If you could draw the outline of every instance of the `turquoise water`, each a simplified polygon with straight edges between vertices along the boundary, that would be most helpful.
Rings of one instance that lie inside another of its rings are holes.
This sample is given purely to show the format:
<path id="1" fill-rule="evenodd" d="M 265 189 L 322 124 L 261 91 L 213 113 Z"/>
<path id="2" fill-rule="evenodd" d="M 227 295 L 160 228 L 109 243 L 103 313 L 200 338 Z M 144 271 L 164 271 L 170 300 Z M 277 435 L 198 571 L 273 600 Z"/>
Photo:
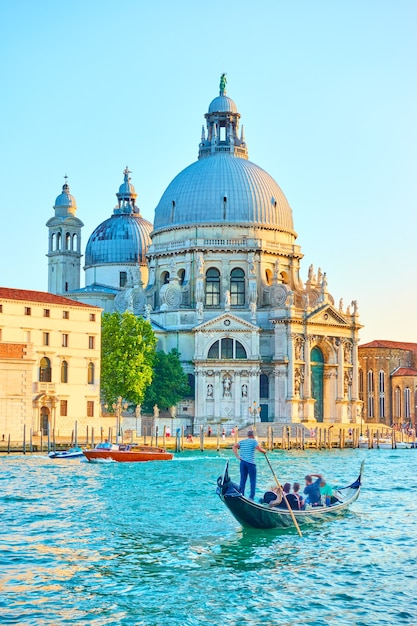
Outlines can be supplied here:
<path id="1" fill-rule="evenodd" d="M 172 462 L 126 464 L 110 463 L 91 464 L 77 460 L 52 460 L 39 456 L 0 456 L 0 503 L 1 523 L 0 546 L 0 624 L 63 624 L 120 625 L 278 624 L 341 625 L 417 624 L 416 542 L 417 504 L 416 480 L 417 450 L 334 450 L 330 451 L 278 451 L 268 455 L 281 482 L 302 479 L 306 473 L 322 471 L 332 484 L 345 485 L 357 477 L 361 460 L 366 458 L 364 486 L 359 499 L 345 517 L 303 530 L 303 539 L 294 531 L 243 531 L 215 494 L 216 480 L 232 452 L 190 452 L 178 454 Z M 258 495 L 274 481 L 266 461 L 258 455 Z M 231 477 L 238 478 L 238 462 L 232 457 Z"/>

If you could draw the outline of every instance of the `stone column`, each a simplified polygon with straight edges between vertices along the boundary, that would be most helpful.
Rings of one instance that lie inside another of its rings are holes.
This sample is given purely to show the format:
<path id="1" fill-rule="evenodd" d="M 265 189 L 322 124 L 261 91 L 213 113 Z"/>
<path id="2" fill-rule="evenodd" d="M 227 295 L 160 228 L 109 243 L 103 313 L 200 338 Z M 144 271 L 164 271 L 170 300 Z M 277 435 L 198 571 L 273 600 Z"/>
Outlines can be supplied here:
<path id="1" fill-rule="evenodd" d="M 311 361 L 310 340 L 310 336 L 306 336 L 304 342 L 304 359 L 305 363 L 304 378 L 304 399 L 309 399 L 311 396 Z"/>
<path id="2" fill-rule="evenodd" d="M 337 400 L 344 400 L 344 349 L 343 342 L 339 337 L 338 342 L 338 357 L 337 380 Z"/>
<path id="3" fill-rule="evenodd" d="M 288 341 L 287 345 L 288 353 L 288 390 L 287 388 L 288 399 L 292 399 L 294 396 L 294 341 L 295 335 L 288 331 Z"/>
<path id="4" fill-rule="evenodd" d="M 241 387 L 241 371 L 235 371 L 234 374 L 234 413 L 237 420 L 241 417 L 241 397 L 242 392 Z"/>
<path id="5" fill-rule="evenodd" d="M 352 372 L 352 400 L 357 402 L 359 397 L 358 388 L 359 371 L 358 350 L 358 343 L 355 339 L 352 346 L 352 367 L 353 365 Z"/>
<path id="6" fill-rule="evenodd" d="M 214 417 L 220 420 L 221 416 L 221 400 L 222 396 L 221 375 L 221 371 L 216 371 L 214 375 Z"/>

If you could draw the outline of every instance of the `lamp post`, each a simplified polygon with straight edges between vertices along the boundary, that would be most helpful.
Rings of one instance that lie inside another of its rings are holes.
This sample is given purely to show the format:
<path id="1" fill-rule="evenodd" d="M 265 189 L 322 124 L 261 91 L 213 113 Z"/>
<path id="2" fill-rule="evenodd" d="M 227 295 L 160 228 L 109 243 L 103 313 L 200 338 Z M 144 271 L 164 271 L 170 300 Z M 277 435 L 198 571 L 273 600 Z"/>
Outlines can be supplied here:
<path id="1" fill-rule="evenodd" d="M 116 415 L 116 443 L 119 443 L 119 438 L 121 434 L 121 418 L 122 418 L 121 414 L 123 409 L 127 409 L 128 405 L 127 403 L 122 404 L 122 398 L 123 397 L 119 396 L 117 402 L 112 404 L 112 407 Z"/>
<path id="2" fill-rule="evenodd" d="M 252 406 L 248 406 L 250 407 L 248 409 L 250 414 L 253 419 L 253 423 L 256 428 L 257 415 L 258 416 L 259 416 L 261 412 L 261 407 L 257 405 L 256 401 L 254 401 Z"/>

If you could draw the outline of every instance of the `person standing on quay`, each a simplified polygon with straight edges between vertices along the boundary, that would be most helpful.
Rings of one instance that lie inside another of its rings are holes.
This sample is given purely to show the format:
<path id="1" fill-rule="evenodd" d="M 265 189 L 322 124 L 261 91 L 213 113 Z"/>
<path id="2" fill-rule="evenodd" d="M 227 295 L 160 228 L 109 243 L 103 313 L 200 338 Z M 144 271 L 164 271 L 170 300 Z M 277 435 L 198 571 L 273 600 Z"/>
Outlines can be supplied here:
<path id="1" fill-rule="evenodd" d="M 255 451 L 256 449 L 266 455 L 266 450 L 259 445 L 254 436 L 254 431 L 250 429 L 247 433 L 247 438 L 234 444 L 233 451 L 237 459 L 240 460 L 240 492 L 244 495 L 245 488 L 248 475 L 250 480 L 250 499 L 254 499 L 256 487 L 256 474 Z"/>

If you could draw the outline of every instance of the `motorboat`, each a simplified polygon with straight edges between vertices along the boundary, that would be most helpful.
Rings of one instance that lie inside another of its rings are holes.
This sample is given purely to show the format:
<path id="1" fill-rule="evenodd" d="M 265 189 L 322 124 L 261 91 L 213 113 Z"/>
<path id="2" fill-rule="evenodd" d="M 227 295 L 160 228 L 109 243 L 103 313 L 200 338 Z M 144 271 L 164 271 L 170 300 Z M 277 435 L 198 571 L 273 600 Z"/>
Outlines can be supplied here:
<path id="1" fill-rule="evenodd" d="M 84 449 L 83 453 L 89 462 L 94 461 L 100 461 L 135 462 L 141 462 L 163 460 L 172 460 L 173 454 L 168 452 L 163 448 L 144 446 L 139 446 L 127 444 L 112 444 L 108 442 L 102 442 L 92 449 Z"/>
<path id="2" fill-rule="evenodd" d="M 413 446 L 412 445 L 411 443 L 398 441 L 394 441 L 391 439 L 382 439 L 384 440 L 380 440 L 376 447 L 378 447 L 381 449 L 409 449 Z"/>
<path id="3" fill-rule="evenodd" d="M 75 446 L 63 451 L 50 451 L 47 456 L 52 459 L 64 459 L 83 458 L 83 451 L 81 447 Z"/>

